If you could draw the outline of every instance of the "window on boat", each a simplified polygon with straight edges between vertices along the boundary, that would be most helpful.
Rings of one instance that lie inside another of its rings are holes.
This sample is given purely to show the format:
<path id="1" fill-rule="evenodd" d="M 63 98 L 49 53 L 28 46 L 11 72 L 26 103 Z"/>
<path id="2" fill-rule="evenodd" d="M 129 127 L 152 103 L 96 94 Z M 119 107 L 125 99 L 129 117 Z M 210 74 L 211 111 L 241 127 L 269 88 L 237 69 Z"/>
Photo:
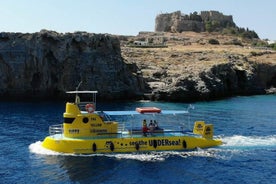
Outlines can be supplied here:
<path id="1" fill-rule="evenodd" d="M 102 121 L 111 121 L 111 120 L 110 116 L 102 111 L 101 111 L 99 113 L 98 111 L 98 115 L 104 120 Z"/>

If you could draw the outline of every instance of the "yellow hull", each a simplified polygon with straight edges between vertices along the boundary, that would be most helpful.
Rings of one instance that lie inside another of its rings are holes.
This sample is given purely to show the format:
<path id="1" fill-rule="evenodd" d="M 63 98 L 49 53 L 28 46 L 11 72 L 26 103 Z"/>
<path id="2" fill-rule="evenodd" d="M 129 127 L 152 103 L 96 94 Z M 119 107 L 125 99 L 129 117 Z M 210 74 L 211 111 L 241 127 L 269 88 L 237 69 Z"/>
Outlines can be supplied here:
<path id="1" fill-rule="evenodd" d="M 172 151 L 191 150 L 197 148 L 204 148 L 218 146 L 222 144 L 221 140 L 208 139 L 200 137 L 186 136 L 161 136 L 139 137 L 112 138 L 92 139 L 87 139 L 65 138 L 55 138 L 52 136 L 48 136 L 43 140 L 42 146 L 47 149 L 58 152 L 67 153 L 82 154 L 105 153 L 117 153 L 136 152 L 159 151 Z"/>
<path id="2" fill-rule="evenodd" d="M 75 103 L 66 102 L 66 108 L 63 115 L 64 121 L 62 125 L 50 125 L 49 130 L 50 136 L 45 138 L 42 144 L 43 147 L 50 150 L 63 153 L 83 154 L 104 153 L 144 152 L 153 151 L 172 151 L 191 150 L 197 148 L 204 148 L 218 146 L 222 144 L 221 140 L 213 140 L 213 124 L 207 124 L 203 121 L 197 121 L 194 125 L 193 135 L 182 130 L 167 130 L 160 128 L 153 115 L 150 120 L 149 127 L 147 125 L 146 119 L 144 119 L 141 127 L 135 127 L 130 129 L 119 123 L 111 120 L 108 114 L 102 111 L 95 112 L 95 95 L 93 98 L 93 102 L 80 102 L 78 95 L 78 93 L 91 93 L 94 95 L 98 92 L 92 91 L 74 91 L 69 93 L 76 94 L 76 98 Z M 138 108 L 140 113 L 157 113 L 161 113 L 160 109 L 153 107 Z M 136 114 L 139 112 L 129 112 L 127 111 L 119 114 L 128 115 Z M 184 113 L 184 111 L 167 111 L 167 114 Z M 84 106 L 86 111 L 81 110 Z M 150 118 L 146 115 L 145 118 Z M 162 113 L 166 114 L 164 110 Z M 116 112 L 114 115 L 118 115 Z"/>

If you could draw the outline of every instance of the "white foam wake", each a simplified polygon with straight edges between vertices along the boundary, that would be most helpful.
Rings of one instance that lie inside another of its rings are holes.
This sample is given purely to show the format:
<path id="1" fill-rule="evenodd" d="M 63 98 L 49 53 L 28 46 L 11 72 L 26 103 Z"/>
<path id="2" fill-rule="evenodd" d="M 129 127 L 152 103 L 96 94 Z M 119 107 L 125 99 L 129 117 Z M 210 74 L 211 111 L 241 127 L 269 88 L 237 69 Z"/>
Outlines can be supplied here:
<path id="1" fill-rule="evenodd" d="M 264 136 L 249 136 L 235 135 L 233 136 L 227 137 L 223 137 L 222 140 L 224 144 L 223 143 L 222 147 L 229 147 L 243 148 L 241 147 L 247 148 L 252 147 L 250 148 L 267 147 L 275 147 L 276 145 L 276 135 Z"/>
<path id="2" fill-rule="evenodd" d="M 174 157 L 175 156 L 184 158 L 191 157 L 217 157 L 216 151 L 207 149 L 195 149 L 197 150 L 189 151 L 184 151 L 186 152 L 180 151 L 164 151 L 154 152 L 142 153 L 138 153 L 118 154 L 106 154 L 105 156 L 109 157 L 113 157 L 120 160 L 126 159 L 144 161 L 149 162 L 164 161 L 168 158 L 170 157 Z"/>
<path id="3" fill-rule="evenodd" d="M 42 143 L 41 141 L 37 141 L 37 142 L 30 144 L 29 147 L 30 152 L 33 153 L 43 155 L 61 155 L 60 153 L 56 152 L 46 149 L 41 145 Z"/>

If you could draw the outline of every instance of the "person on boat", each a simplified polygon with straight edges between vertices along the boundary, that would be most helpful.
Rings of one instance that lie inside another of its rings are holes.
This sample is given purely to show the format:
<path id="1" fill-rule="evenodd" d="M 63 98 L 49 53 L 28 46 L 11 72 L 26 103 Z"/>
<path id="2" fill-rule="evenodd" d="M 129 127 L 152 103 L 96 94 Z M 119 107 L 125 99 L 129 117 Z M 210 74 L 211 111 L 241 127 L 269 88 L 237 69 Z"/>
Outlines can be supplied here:
<path id="1" fill-rule="evenodd" d="M 152 120 L 150 120 L 149 129 L 150 134 L 152 135 L 152 133 L 153 133 L 155 128 L 154 124 Z"/>
<path id="2" fill-rule="evenodd" d="M 144 136 L 147 136 L 148 129 L 147 124 L 145 118 L 143 121 L 142 131 Z"/>
<path id="3" fill-rule="evenodd" d="M 158 124 L 156 120 L 155 119 L 153 124 L 155 129 L 159 129 Z"/>

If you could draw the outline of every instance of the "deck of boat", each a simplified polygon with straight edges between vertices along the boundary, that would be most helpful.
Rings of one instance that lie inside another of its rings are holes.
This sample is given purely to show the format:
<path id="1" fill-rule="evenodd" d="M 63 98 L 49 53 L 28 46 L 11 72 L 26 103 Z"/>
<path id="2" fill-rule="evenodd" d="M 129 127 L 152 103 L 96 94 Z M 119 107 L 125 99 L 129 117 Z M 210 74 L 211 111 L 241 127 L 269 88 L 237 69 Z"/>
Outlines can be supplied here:
<path id="1" fill-rule="evenodd" d="M 82 139 L 86 140 L 99 139 L 105 139 L 124 138 L 134 138 L 159 137 L 168 137 L 185 136 L 198 136 L 189 131 L 185 131 L 185 132 L 182 131 L 166 130 L 162 132 L 155 132 L 151 133 L 147 132 L 148 133 L 144 134 L 140 131 L 140 133 L 137 132 L 133 133 L 130 131 L 128 130 L 117 133 L 111 133 L 113 134 L 108 133 L 105 133 L 99 134 L 96 136 L 76 138 L 70 138 L 66 137 L 62 134 L 55 134 L 50 136 L 55 139 L 72 140 Z"/>

